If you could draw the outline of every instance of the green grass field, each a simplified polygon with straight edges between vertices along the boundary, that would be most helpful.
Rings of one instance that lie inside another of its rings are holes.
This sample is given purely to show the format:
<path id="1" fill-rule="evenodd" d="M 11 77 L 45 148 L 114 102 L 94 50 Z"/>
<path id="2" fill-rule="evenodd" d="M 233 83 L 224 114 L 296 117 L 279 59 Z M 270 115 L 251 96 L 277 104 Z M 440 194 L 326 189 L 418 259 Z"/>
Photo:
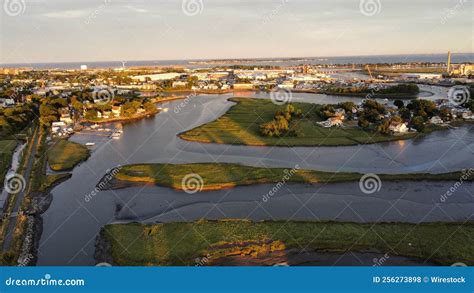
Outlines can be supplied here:
<path id="1" fill-rule="evenodd" d="M 50 168 L 55 171 L 61 171 L 70 170 L 76 166 L 79 163 L 85 160 L 89 157 L 89 150 L 84 146 L 80 144 L 61 139 L 61 140 L 54 142 L 54 145 L 49 149 L 47 153 L 48 161 Z"/>
<path id="2" fill-rule="evenodd" d="M 337 173 L 296 169 L 274 168 L 263 168 L 227 163 L 193 163 L 191 164 L 145 164 L 127 165 L 122 167 L 114 177 L 124 183 L 129 182 L 136 183 L 155 184 L 170 187 L 177 189 L 183 189 L 182 181 L 187 175 L 195 173 L 199 175 L 202 179 L 202 190 L 214 190 L 244 185 L 285 182 L 302 183 L 331 183 L 347 181 L 358 181 L 364 174 L 339 172 Z M 462 174 L 461 172 L 451 172 L 453 173 L 435 174 L 379 174 L 381 180 L 447 180 L 458 181 Z M 472 177 L 466 180 L 472 180 Z"/>
<path id="3" fill-rule="evenodd" d="M 0 140 L 0 186 L 4 187 L 3 186 L 4 178 L 10 167 L 13 153 L 16 147 L 17 143 L 15 140 Z"/>
<path id="4" fill-rule="evenodd" d="M 211 259 L 226 253 L 215 247 L 225 244 L 247 241 L 279 241 L 287 249 L 299 249 L 303 248 L 335 252 L 376 250 L 391 255 L 414 257 L 444 265 L 450 265 L 457 262 L 462 262 L 470 265 L 474 265 L 474 246 L 469 244 L 474 236 L 474 223 L 424 223 L 420 224 L 388 223 L 366 224 L 335 222 L 287 222 L 279 221 L 271 222 L 227 221 L 202 221 L 187 223 L 169 223 L 148 225 L 135 223 L 131 224 L 116 224 L 106 225 L 104 229 L 105 237 L 111 245 L 110 252 L 116 264 L 121 265 L 194 265 L 197 257 L 207 256 Z"/>
<path id="5" fill-rule="evenodd" d="M 416 134 L 412 133 L 401 136 L 396 136 L 384 135 L 374 132 L 365 131 L 357 127 L 343 128 L 334 127 L 326 128 L 319 126 L 316 122 L 321 121 L 317 113 L 317 111 L 321 105 L 306 103 L 292 103 L 296 108 L 301 110 L 307 117 L 298 121 L 303 137 L 267 137 L 260 135 L 259 128 L 260 124 L 267 122 L 272 120 L 276 111 L 285 108 L 274 104 L 269 100 L 245 98 L 232 98 L 231 100 L 238 103 L 230 108 L 228 112 L 214 121 L 188 131 L 179 135 L 182 139 L 193 141 L 208 143 L 230 144 L 264 146 L 335 146 L 365 144 L 413 138 Z"/>

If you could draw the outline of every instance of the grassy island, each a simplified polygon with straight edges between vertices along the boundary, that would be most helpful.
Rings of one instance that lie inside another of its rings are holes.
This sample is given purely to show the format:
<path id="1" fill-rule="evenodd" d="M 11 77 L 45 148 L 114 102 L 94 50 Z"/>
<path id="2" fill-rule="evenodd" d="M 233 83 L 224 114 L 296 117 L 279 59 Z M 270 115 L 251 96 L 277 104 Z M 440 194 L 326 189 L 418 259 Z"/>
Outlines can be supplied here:
<path id="1" fill-rule="evenodd" d="M 474 265 L 474 246 L 468 244 L 474 236 L 474 226 L 473 222 L 463 223 L 423 223 L 419 224 L 397 223 L 376 223 L 314 222 L 278 221 L 252 222 L 245 220 L 227 220 L 213 221 L 201 220 L 196 222 L 186 223 L 167 223 L 148 225 L 135 223 L 129 224 L 113 224 L 104 226 L 101 237 L 108 243 L 108 254 L 112 257 L 115 264 L 124 266 L 137 265 L 238 265 L 244 264 L 271 265 L 284 261 L 292 255 L 299 253 L 303 255 L 309 251 L 317 251 L 323 254 L 329 252 L 335 253 L 376 251 L 391 256 L 401 256 L 418 258 L 419 263 L 427 262 L 445 265 L 462 262 L 468 265 Z"/>
<path id="2" fill-rule="evenodd" d="M 73 169 L 76 165 L 85 160 L 89 157 L 90 153 L 87 147 L 77 143 L 71 142 L 67 140 L 62 139 L 53 143 L 53 146 L 48 150 L 47 155 L 48 162 L 51 169 L 55 171 L 64 171 Z"/>
<path id="3" fill-rule="evenodd" d="M 139 164 L 123 166 L 115 176 L 116 181 L 112 184 L 112 188 L 117 187 L 125 187 L 129 185 L 144 184 L 154 184 L 169 187 L 176 189 L 184 189 L 183 181 L 190 174 L 198 174 L 200 178 L 199 190 L 216 190 L 235 187 L 235 186 L 270 183 L 276 183 L 284 181 L 294 183 L 331 183 L 351 181 L 358 181 L 364 175 L 359 173 L 339 172 L 335 173 L 310 170 L 275 168 L 264 168 L 248 166 L 238 164 L 222 163 L 193 163 L 191 164 Z M 458 181 L 463 174 L 462 172 L 451 172 L 453 173 L 433 174 L 379 174 L 380 180 L 449 180 Z M 465 180 L 472 180 L 472 177 Z"/>
<path id="4" fill-rule="evenodd" d="M 325 128 L 316 123 L 325 120 L 318 114 L 323 105 L 304 103 L 291 103 L 301 112 L 302 118 L 292 123 L 297 124 L 298 132 L 302 135 L 294 136 L 269 137 L 261 135 L 260 130 L 261 125 L 274 119 L 275 113 L 285 107 L 276 105 L 269 100 L 245 98 L 232 98 L 231 101 L 236 102 L 225 114 L 216 120 L 180 134 L 179 137 L 185 140 L 206 143 L 233 144 L 240 145 L 267 146 L 335 146 L 367 144 L 413 138 L 417 133 L 410 133 L 394 136 L 367 130 L 357 127 L 357 121 L 346 127 L 335 127 Z"/>

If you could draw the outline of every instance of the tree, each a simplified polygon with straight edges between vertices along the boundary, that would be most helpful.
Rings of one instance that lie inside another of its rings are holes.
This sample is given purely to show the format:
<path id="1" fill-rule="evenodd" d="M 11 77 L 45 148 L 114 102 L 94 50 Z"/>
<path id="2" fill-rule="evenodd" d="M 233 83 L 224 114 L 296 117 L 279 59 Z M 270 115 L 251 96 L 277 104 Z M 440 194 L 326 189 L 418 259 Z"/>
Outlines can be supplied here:
<path id="1" fill-rule="evenodd" d="M 399 110 L 399 113 L 402 119 L 406 120 L 410 120 L 411 118 L 411 112 L 410 110 L 406 108 L 403 108 Z"/>
<path id="2" fill-rule="evenodd" d="M 368 128 L 370 124 L 368 120 L 363 116 L 361 116 L 358 121 L 358 125 L 363 128 Z"/>
<path id="3" fill-rule="evenodd" d="M 404 107 L 404 102 L 401 100 L 398 99 L 394 101 L 394 105 L 398 107 L 398 109 L 400 109 Z"/>
<path id="4" fill-rule="evenodd" d="M 415 129 L 419 132 L 423 132 L 425 129 L 425 122 L 422 116 L 416 116 L 412 119 L 411 123 L 414 129 Z"/>
<path id="5" fill-rule="evenodd" d="M 389 132 L 390 120 L 388 119 L 384 119 L 377 127 L 377 131 L 383 134 L 388 134 Z"/>
<path id="6" fill-rule="evenodd" d="M 446 108 L 444 108 L 440 110 L 440 118 L 444 121 L 450 121 L 452 119 L 452 115 L 450 110 Z"/>

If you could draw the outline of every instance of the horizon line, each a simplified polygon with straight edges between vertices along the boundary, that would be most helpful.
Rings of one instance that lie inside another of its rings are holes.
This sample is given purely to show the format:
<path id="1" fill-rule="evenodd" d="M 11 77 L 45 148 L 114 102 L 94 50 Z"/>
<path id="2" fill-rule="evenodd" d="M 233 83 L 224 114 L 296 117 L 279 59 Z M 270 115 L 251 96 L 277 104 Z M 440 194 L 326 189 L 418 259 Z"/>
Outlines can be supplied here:
<path id="1" fill-rule="evenodd" d="M 286 59 L 295 59 L 318 58 L 330 58 L 353 57 L 360 57 L 383 56 L 398 56 L 435 55 L 441 55 L 449 53 L 447 51 L 442 53 L 432 53 L 394 54 L 384 54 L 362 55 L 343 55 L 321 56 L 303 56 L 269 57 L 236 57 L 214 58 L 201 58 L 195 59 L 191 58 L 177 59 L 145 59 L 123 60 L 107 60 L 83 61 L 85 60 L 77 61 L 66 61 L 50 62 L 52 61 L 40 62 L 35 61 L 33 62 L 26 62 L 4 63 L 0 63 L 0 66 L 10 65 L 35 64 L 56 64 L 79 63 L 90 63 L 111 62 L 115 62 L 119 63 L 124 62 L 134 62 L 157 61 L 162 61 L 160 62 L 169 61 L 211 61 L 218 60 L 216 61 L 235 60 L 258 60 L 265 59 L 269 60 Z M 451 52 L 452 55 L 459 54 L 474 54 L 474 52 Z"/>

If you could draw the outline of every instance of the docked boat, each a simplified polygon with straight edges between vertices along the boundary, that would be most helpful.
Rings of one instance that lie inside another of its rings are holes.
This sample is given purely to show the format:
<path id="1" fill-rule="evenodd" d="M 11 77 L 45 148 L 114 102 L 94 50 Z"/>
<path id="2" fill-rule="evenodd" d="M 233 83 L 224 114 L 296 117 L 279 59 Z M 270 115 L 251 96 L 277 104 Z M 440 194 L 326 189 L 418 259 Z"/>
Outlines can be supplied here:
<path id="1" fill-rule="evenodd" d="M 111 138 L 114 139 L 119 139 L 121 136 L 123 132 L 121 129 L 119 129 L 115 130 L 111 135 Z"/>

